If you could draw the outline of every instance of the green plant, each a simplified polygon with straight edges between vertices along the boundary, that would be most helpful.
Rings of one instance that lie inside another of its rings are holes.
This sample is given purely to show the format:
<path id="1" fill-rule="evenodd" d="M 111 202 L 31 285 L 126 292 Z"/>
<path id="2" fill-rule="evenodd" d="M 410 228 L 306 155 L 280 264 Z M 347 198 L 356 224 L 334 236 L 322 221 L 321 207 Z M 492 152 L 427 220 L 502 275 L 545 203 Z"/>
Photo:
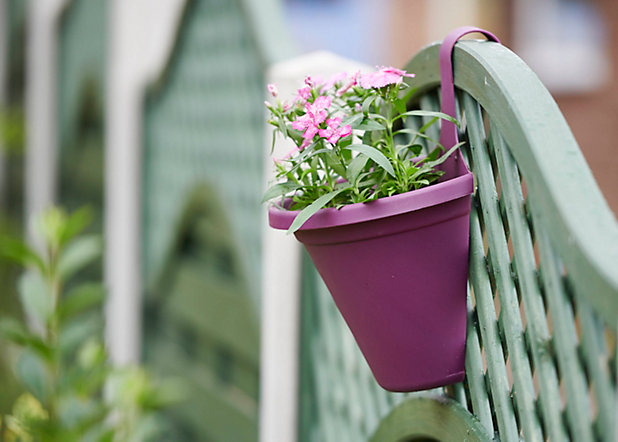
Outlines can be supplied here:
<path id="1" fill-rule="evenodd" d="M 0 429 L 4 440 L 27 441 L 123 441 L 144 440 L 156 433 L 157 429 L 154 413 L 176 397 L 177 386 L 170 384 L 156 385 L 141 367 L 113 368 L 109 362 L 106 351 L 100 338 L 102 326 L 100 306 L 105 294 L 102 284 L 98 282 L 82 282 L 71 285 L 71 279 L 89 263 L 98 258 L 101 252 L 101 238 L 96 235 L 79 235 L 91 220 L 90 211 L 82 209 L 69 216 L 62 209 L 52 208 L 42 215 L 36 225 L 43 252 L 39 253 L 18 239 L 6 238 L 0 242 L 0 250 L 4 256 L 26 267 L 18 283 L 19 295 L 27 320 L 23 322 L 10 317 L 0 320 L 0 335 L 21 350 L 15 367 L 17 376 L 27 391 L 14 402 L 12 414 L 4 417 Z"/>
<path id="2" fill-rule="evenodd" d="M 318 210 L 325 207 L 340 207 L 347 204 L 361 203 L 414 190 L 434 183 L 442 174 L 436 167 L 460 146 L 458 144 L 444 153 L 444 148 L 426 134 L 428 128 L 441 118 L 457 124 L 456 120 L 443 113 L 418 110 L 406 111 L 405 93 L 409 94 L 411 89 L 402 79 L 414 76 L 398 69 L 384 67 L 376 72 L 350 75 L 341 72 L 325 82 L 307 77 L 294 102 L 277 100 L 275 104 L 265 102 L 271 114 L 269 121 L 274 127 L 273 146 L 276 132 L 293 141 L 297 146 L 284 157 L 275 160 L 277 182 L 265 192 L 264 201 L 282 197 L 288 199 L 287 209 L 301 211 L 289 228 L 289 232 L 295 231 Z M 428 117 L 429 121 L 417 130 L 404 127 L 403 123 L 407 117 Z M 422 149 L 421 138 L 437 146 L 425 156 L 420 156 Z M 397 145 L 397 139 L 407 134 L 409 142 Z M 275 85 L 268 85 L 269 92 L 276 97 L 278 93 Z"/>

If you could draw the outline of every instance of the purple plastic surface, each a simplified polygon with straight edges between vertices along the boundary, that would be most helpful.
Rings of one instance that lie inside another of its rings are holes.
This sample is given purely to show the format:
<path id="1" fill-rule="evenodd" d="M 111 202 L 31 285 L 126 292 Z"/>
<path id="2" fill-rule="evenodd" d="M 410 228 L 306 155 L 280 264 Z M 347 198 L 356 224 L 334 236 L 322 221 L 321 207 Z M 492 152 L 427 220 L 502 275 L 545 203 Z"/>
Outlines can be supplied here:
<path id="1" fill-rule="evenodd" d="M 329 228 L 300 230 L 296 232 L 297 239 L 303 243 L 356 340 L 376 379 L 383 388 L 393 391 L 416 391 L 461 381 L 464 376 L 464 367 L 466 324 L 466 289 L 468 265 L 468 239 L 470 199 L 468 195 L 441 204 L 377 220 Z M 404 196 L 414 196 L 412 191 Z"/>
<path id="2" fill-rule="evenodd" d="M 461 37 L 470 33 L 478 32 L 484 35 L 490 40 L 500 43 L 499 39 L 491 33 L 482 29 L 471 26 L 464 26 L 451 31 L 445 38 L 441 46 L 439 55 L 440 59 L 441 91 L 442 96 L 441 101 L 441 112 L 456 118 L 455 105 L 455 98 L 452 59 L 452 52 L 455 44 Z M 450 157 L 443 163 L 441 168 L 445 173 L 441 179 L 448 179 L 452 177 L 460 175 L 468 170 L 460 151 Z M 446 150 L 458 143 L 457 126 L 453 123 L 446 120 L 441 120 L 440 143 Z"/>
<path id="3" fill-rule="evenodd" d="M 359 203 L 347 205 L 339 209 L 333 208 L 326 208 L 319 211 L 303 224 L 300 230 L 328 228 L 367 221 L 397 215 L 402 213 L 421 209 L 432 206 L 464 196 L 469 195 L 473 192 L 473 174 L 466 169 L 464 174 L 455 178 L 404 194 L 400 194 L 366 203 Z M 286 210 L 277 205 L 271 205 L 269 209 L 269 223 L 271 227 L 279 229 L 288 229 L 299 212 Z"/>
<path id="4" fill-rule="evenodd" d="M 445 174 L 437 184 L 421 189 L 370 202 L 320 210 L 294 234 L 306 248 L 357 342 L 379 384 L 390 391 L 415 391 L 461 382 L 464 377 L 470 197 L 473 191 L 473 176 L 458 152 L 443 163 Z M 497 42 L 495 36 L 478 28 L 466 27 L 455 30 L 446 37 L 440 52 L 443 101 L 442 112 L 455 116 L 455 108 L 451 56 L 453 46 L 460 37 L 471 32 L 480 32 Z M 287 230 L 299 212 L 272 205 L 269 209 L 269 224 L 275 228 Z M 442 121 L 440 143 L 448 149 L 457 143 L 457 130 L 454 124 Z"/>

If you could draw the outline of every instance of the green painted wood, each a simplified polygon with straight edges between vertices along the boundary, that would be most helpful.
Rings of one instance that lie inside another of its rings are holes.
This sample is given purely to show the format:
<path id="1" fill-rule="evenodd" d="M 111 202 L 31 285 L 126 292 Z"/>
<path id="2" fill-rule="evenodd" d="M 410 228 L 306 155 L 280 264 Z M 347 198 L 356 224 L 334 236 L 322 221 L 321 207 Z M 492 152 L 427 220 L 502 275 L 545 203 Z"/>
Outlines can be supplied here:
<path id="1" fill-rule="evenodd" d="M 146 298 L 146 312 L 144 316 L 144 332 L 145 361 L 149 369 L 162 376 L 182 378 L 188 393 L 185 401 L 169 409 L 166 420 L 169 434 L 190 434 L 194 436 L 169 436 L 171 440 L 257 440 L 257 406 L 259 386 L 259 334 L 258 319 L 249 292 L 234 238 L 222 210 L 223 205 L 211 187 L 198 186 L 188 195 L 164 269 Z"/>
<path id="2" fill-rule="evenodd" d="M 618 262 L 618 226 L 601 193 L 570 130 L 553 99 L 531 70 L 507 48 L 495 43 L 464 41 L 456 46 L 453 57 L 455 84 L 472 95 L 490 115 L 508 145 L 519 147 L 512 152 L 531 193 L 535 194 L 542 211 L 543 222 L 552 226 L 550 236 L 572 278 L 577 296 L 585 296 L 607 323 L 616 326 L 618 318 L 618 274 L 613 263 Z M 434 44 L 424 49 L 406 66 L 406 70 L 416 74 L 415 83 L 419 88 L 415 95 L 420 96 L 424 92 L 437 86 L 439 82 L 438 56 L 439 44 Z"/>
<path id="3" fill-rule="evenodd" d="M 165 432 L 162 440 L 172 440 L 257 441 L 257 400 L 250 398 L 243 392 L 221 381 L 219 375 L 207 364 L 197 365 L 192 362 L 176 339 L 162 341 L 150 354 L 151 361 L 157 364 L 157 373 L 168 375 L 178 371 L 179 366 L 183 368 L 182 379 L 191 381 L 191 394 L 180 404 L 169 408 L 166 412 L 166 418 L 176 422 L 175 427 L 164 423 Z"/>
<path id="4" fill-rule="evenodd" d="M 452 397 L 457 401 L 461 404 L 461 405 L 466 406 L 467 402 L 467 398 L 465 390 L 463 383 L 459 383 L 455 384 L 451 387 L 447 387 L 447 394 L 449 390 L 449 388 L 452 388 L 452 393 L 448 395 Z"/>
<path id="5" fill-rule="evenodd" d="M 233 235 L 242 246 L 239 250 L 242 264 L 250 281 L 251 295 L 258 306 L 261 259 L 260 228 L 262 218 L 261 195 L 263 167 L 264 113 L 264 61 L 241 0 L 189 0 L 184 11 L 171 59 L 163 74 L 147 92 L 144 108 L 143 221 L 143 273 L 147 285 L 152 284 L 160 272 L 174 232 L 173 227 L 180 214 L 184 195 L 196 184 L 207 183 L 223 195 Z"/>
<path id="6" fill-rule="evenodd" d="M 479 184 L 477 198 L 480 198 L 485 230 L 489 244 L 490 260 L 489 266 L 494 277 L 502 308 L 501 315 L 504 323 L 519 318 L 516 292 L 510 274 L 507 245 L 501 220 L 498 211 L 498 197 L 493 182 L 491 163 L 488 157 L 482 118 L 479 106 L 467 94 L 463 96 L 469 144 Z M 483 249 L 477 247 L 470 260 L 475 262 L 471 277 L 474 285 L 476 305 L 486 359 L 490 393 L 499 429 L 505 440 L 514 440 L 518 438 L 514 412 L 506 370 L 505 359 L 502 349 L 492 291 L 485 281 L 480 280 L 485 271 L 485 255 L 477 253 Z M 513 338 L 521 335 L 521 323 L 515 320 L 513 325 L 517 331 Z M 515 344 L 514 352 L 521 351 L 521 346 Z"/>
<path id="7" fill-rule="evenodd" d="M 393 442 L 419 440 L 438 440 L 443 442 L 480 441 L 488 441 L 494 439 L 480 422 L 459 404 L 455 401 L 438 396 L 430 396 L 428 397 L 417 397 L 408 399 L 396 407 L 384 418 L 376 431 L 369 440 L 373 442 Z"/>
<path id="8" fill-rule="evenodd" d="M 505 369 L 500 340 L 496 340 L 497 336 L 496 317 L 489 277 L 486 270 L 487 265 L 484 253 L 483 241 L 478 211 L 474 206 L 471 212 L 470 241 L 470 278 L 473 289 L 476 306 L 477 320 L 469 323 L 468 334 L 481 333 L 488 367 L 489 385 L 496 388 L 495 393 L 493 389 L 495 411 L 499 416 L 498 423 L 505 428 L 512 427 L 511 417 L 512 411 L 512 405 L 510 401 L 510 391 L 506 385 L 503 377 L 507 374 L 501 372 Z M 532 379 L 530 373 L 526 371 L 526 362 L 523 358 L 515 362 L 513 370 L 516 386 L 514 391 L 518 392 L 518 401 L 523 405 L 532 401 Z M 480 387 L 472 388 L 474 384 L 472 376 L 477 376 L 469 371 L 468 366 L 473 367 L 483 362 L 480 356 L 468 352 L 466 356 L 466 380 L 470 388 L 470 392 L 474 414 L 479 415 L 478 406 L 474 407 L 475 401 L 484 400 L 490 394 L 486 391 L 488 387 L 484 382 Z M 521 351 L 515 346 L 521 343 L 516 339 L 518 335 L 513 335 L 512 350 Z M 505 397 L 505 388 L 509 394 Z M 480 419 L 484 424 L 486 419 Z"/>
<path id="9" fill-rule="evenodd" d="M 576 304 L 582 327 L 582 348 L 590 378 L 593 379 L 592 386 L 597 400 L 598 414 L 598 427 L 599 439 L 609 440 L 616 435 L 616 425 L 614 409 L 616 408 L 616 402 L 615 389 L 613 385 L 614 377 L 608 367 L 608 356 L 606 339 L 601 321 L 595 316 L 588 305 L 576 299 Z"/>
<path id="10" fill-rule="evenodd" d="M 462 42 L 455 49 L 455 81 L 459 88 L 457 108 L 463 123 L 464 156 L 473 170 L 478 188 L 473 198 L 471 218 L 470 269 L 471 294 L 469 304 L 466 357 L 466 381 L 437 392 L 440 397 L 452 396 L 467 418 L 473 417 L 486 433 L 502 440 L 611 440 L 615 430 L 616 402 L 616 336 L 614 325 L 618 312 L 616 301 L 618 286 L 607 270 L 616 250 L 616 224 L 607 208 L 560 113 L 546 91 L 526 66 L 508 50 L 494 43 Z M 319 297 L 329 308 L 302 313 L 314 315 L 305 345 L 311 346 L 315 360 L 305 362 L 307 372 L 318 372 L 314 393 L 308 395 L 321 411 L 320 419 L 304 424 L 312 429 L 312 437 L 299 440 L 365 440 L 366 426 L 356 420 L 359 408 L 382 419 L 375 434 L 387 435 L 385 440 L 407 440 L 418 437 L 433 437 L 418 432 L 424 426 L 415 413 L 402 417 L 396 426 L 384 413 L 384 403 L 394 411 L 419 395 L 379 395 L 367 386 L 373 381 L 337 355 L 349 353 L 340 330 L 327 322 L 341 320 L 323 287 L 315 293 L 303 293 L 307 297 Z M 438 109 L 437 45 L 421 51 L 405 69 L 416 74 L 418 90 L 410 95 L 409 106 L 434 110 Z M 535 226 L 548 233 L 547 250 L 541 257 Z M 538 268 L 554 268 L 553 294 Z M 417 129 L 424 121 L 410 118 L 405 126 Z M 407 425 L 405 435 L 387 433 L 400 425 Z M 572 223 L 572 211 L 577 219 L 587 218 L 581 226 Z M 357 400 L 373 402 L 359 407 L 350 403 Z M 583 201 L 582 194 L 591 192 L 593 201 Z M 581 169 L 580 183 L 573 179 L 575 170 Z M 606 229 L 590 236 L 587 228 Z M 575 183 L 585 189 L 571 192 Z M 348 395 L 348 402 L 341 401 L 340 394 Z M 329 389 L 316 385 L 327 381 Z M 592 209 L 587 216 L 577 211 Z M 343 376 L 356 376 L 352 383 Z M 593 218 L 600 212 L 600 224 Z M 609 243 L 595 250 L 604 240 Z"/>
<path id="11" fill-rule="evenodd" d="M 566 395 L 566 404 L 567 424 L 570 429 L 570 435 L 573 440 L 585 442 L 593 440 L 588 392 L 587 386 L 577 353 L 578 340 L 575 329 L 574 319 L 569 300 L 566 295 L 563 284 L 563 268 L 550 243 L 545 229 L 538 220 L 537 212 L 533 212 L 533 221 L 535 225 L 535 234 L 541 258 L 540 267 L 546 300 L 554 329 L 553 339 L 555 351 L 557 355 L 557 364 L 561 373 L 561 377 Z"/>
<path id="12" fill-rule="evenodd" d="M 543 412 L 542 416 L 546 433 L 554 440 L 564 440 L 566 436 L 561 414 L 561 405 L 558 381 L 553 358 L 547 346 L 550 338 L 538 281 L 532 240 L 523 206 L 523 197 L 518 169 L 502 138 L 492 123 L 491 142 L 497 157 L 497 164 L 502 186 L 502 200 L 513 243 L 513 262 L 517 270 L 519 290 L 524 301 L 527 321 L 527 335 L 539 381 L 539 396 Z M 533 426 L 535 430 L 527 429 L 524 434 L 536 434 L 536 420 L 529 415 L 535 410 L 529 407 L 525 411 L 520 409 L 520 413 L 533 421 L 528 426 Z M 516 355 L 510 360 L 514 363 L 521 359 L 525 360 L 525 356 Z M 505 336 L 506 340 L 512 331 L 506 329 Z"/>
<path id="13" fill-rule="evenodd" d="M 93 221 L 88 231 L 101 234 L 103 227 L 104 149 L 104 126 L 106 45 L 107 3 L 88 0 L 73 0 L 68 2 L 59 19 L 58 28 L 56 87 L 57 94 L 56 107 L 56 118 L 58 155 L 57 192 L 58 202 L 70 211 L 88 205 L 93 211 Z M 91 278 L 100 278 L 101 266 L 99 262 L 95 268 L 89 268 Z"/>

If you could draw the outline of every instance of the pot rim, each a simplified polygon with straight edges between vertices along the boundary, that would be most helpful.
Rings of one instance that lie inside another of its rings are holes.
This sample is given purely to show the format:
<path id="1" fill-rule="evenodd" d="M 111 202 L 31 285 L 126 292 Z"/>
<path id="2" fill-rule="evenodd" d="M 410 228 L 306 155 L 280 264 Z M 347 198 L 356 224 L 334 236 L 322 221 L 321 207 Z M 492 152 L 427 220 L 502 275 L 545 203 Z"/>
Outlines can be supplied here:
<path id="1" fill-rule="evenodd" d="M 460 176 L 419 189 L 400 194 L 382 198 L 373 201 L 346 205 L 339 209 L 335 208 L 322 208 L 301 226 L 299 230 L 306 230 L 319 229 L 353 224 L 393 216 L 418 210 L 437 205 L 472 194 L 474 189 L 473 173 L 469 171 Z M 268 208 L 269 222 L 270 226 L 277 229 L 287 230 L 300 212 L 283 209 L 280 204 L 273 204 Z"/>

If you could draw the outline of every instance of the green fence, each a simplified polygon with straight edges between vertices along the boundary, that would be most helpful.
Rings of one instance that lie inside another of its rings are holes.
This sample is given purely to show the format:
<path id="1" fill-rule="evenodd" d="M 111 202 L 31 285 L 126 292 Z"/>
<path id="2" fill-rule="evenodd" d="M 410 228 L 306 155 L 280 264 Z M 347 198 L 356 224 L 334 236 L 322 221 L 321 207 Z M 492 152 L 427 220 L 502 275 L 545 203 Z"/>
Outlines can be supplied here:
<path id="1" fill-rule="evenodd" d="M 472 203 L 465 382 L 427 392 L 402 394 L 384 392 L 372 378 L 328 292 L 310 263 L 305 263 L 301 315 L 301 373 L 299 431 L 300 441 L 318 441 L 485 440 L 614 440 L 616 432 L 616 319 L 618 311 L 618 281 L 615 264 L 618 254 L 618 228 L 557 106 L 534 74 L 516 55 L 498 44 L 482 42 L 460 42 L 454 53 L 455 83 L 458 89 L 458 110 L 463 126 L 464 153 L 478 184 Z M 408 106 L 439 111 L 438 44 L 426 47 L 405 69 L 416 74 L 417 89 Z M 408 119 L 407 123 L 417 127 L 424 122 Z"/>
<path id="2" fill-rule="evenodd" d="M 146 364 L 160 373 L 180 376 L 189 384 L 190 400 L 169 413 L 169 437 L 181 440 L 255 440 L 257 436 L 258 397 L 260 268 L 262 212 L 260 204 L 263 178 L 264 114 L 264 72 L 270 51 L 260 46 L 261 39 L 256 37 L 256 19 L 242 0 L 196 0 L 187 2 L 171 58 L 164 73 L 148 92 L 144 105 L 143 204 L 142 262 L 147 305 L 144 328 Z"/>
<path id="3" fill-rule="evenodd" d="M 104 163 L 103 145 L 104 129 L 104 102 L 107 2 L 87 0 L 71 0 L 61 14 L 58 29 L 57 80 L 57 132 L 59 151 L 58 190 L 58 202 L 70 210 L 86 205 L 92 206 L 95 216 L 92 231 L 102 232 L 102 223 Z"/>

